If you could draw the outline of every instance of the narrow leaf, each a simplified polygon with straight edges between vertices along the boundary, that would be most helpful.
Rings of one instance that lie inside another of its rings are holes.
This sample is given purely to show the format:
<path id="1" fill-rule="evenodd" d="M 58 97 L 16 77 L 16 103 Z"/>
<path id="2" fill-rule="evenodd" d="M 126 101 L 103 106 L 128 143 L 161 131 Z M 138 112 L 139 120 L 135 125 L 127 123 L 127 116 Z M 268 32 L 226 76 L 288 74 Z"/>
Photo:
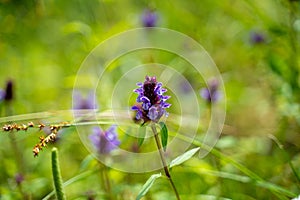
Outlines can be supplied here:
<path id="1" fill-rule="evenodd" d="M 94 156 L 91 154 L 90 154 L 84 158 L 80 165 L 79 170 L 81 172 L 82 172 L 88 169 L 89 167 L 95 160 Z"/>
<path id="2" fill-rule="evenodd" d="M 201 147 L 197 147 L 197 148 L 192 149 L 179 156 L 170 162 L 170 168 L 175 167 L 173 166 L 179 165 L 184 162 L 191 158 L 200 148 Z"/>
<path id="3" fill-rule="evenodd" d="M 168 139 L 168 131 L 167 127 L 164 122 L 161 122 L 159 123 L 161 127 L 161 138 L 162 144 L 164 151 L 166 151 Z"/>
<path id="4" fill-rule="evenodd" d="M 136 200 L 140 200 L 149 190 L 153 184 L 156 179 L 160 177 L 161 177 L 161 173 L 157 174 L 153 174 L 146 182 L 143 186 L 138 195 L 136 199 Z"/>
<path id="5" fill-rule="evenodd" d="M 146 126 L 140 126 L 138 132 L 138 146 L 140 147 L 143 143 L 145 138 L 146 132 Z"/>

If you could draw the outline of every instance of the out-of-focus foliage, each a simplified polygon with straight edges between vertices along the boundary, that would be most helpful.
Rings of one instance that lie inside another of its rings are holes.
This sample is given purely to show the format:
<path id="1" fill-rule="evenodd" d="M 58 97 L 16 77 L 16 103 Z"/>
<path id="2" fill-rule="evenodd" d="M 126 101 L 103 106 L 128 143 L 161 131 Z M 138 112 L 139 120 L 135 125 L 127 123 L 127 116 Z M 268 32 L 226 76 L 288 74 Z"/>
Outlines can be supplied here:
<path id="1" fill-rule="evenodd" d="M 300 1 L 284 0 L 239 0 L 225 1 L 211 0 L 183 1 L 179 0 L 167 1 L 126 0 L 122 1 L 108 0 L 76 0 L 72 1 L 42 0 L 29 1 L 21 0 L 0 0 L 0 88 L 5 89 L 6 80 L 12 80 L 14 84 L 14 99 L 10 102 L 0 101 L 0 117 L 46 111 L 67 110 L 72 108 L 72 91 L 77 71 L 85 58 L 94 47 L 112 35 L 129 29 L 143 26 L 142 17 L 146 9 L 154 11 L 157 16 L 156 26 L 173 29 L 188 35 L 200 43 L 208 52 L 220 70 L 225 84 L 226 92 L 223 96 L 227 101 L 227 119 L 222 134 L 215 148 L 258 175 L 271 184 L 281 187 L 294 194 L 300 194 L 300 158 L 300 88 L 300 55 Z M 204 159 L 192 159 L 172 170 L 174 181 L 183 199 L 214 199 L 220 197 L 231 199 L 261 199 L 292 198 L 292 195 L 277 195 L 271 192 L 269 184 L 253 184 L 242 171 L 227 160 L 209 153 Z M 39 139 L 37 130 L 30 130 L 13 134 L 0 131 L 0 199 L 42 199 L 54 189 L 51 177 L 50 149 L 45 148 L 39 157 L 33 159 L 32 148 Z M 101 184 L 101 168 L 95 160 L 90 158 L 89 153 L 82 144 L 74 128 L 65 129 L 58 141 L 54 144 L 59 150 L 62 176 L 64 181 L 83 175 L 82 177 L 68 185 L 65 189 L 68 199 L 104 199 L 106 192 Z M 130 174 L 110 169 L 108 175 L 111 181 L 112 199 L 135 199 L 143 185 L 152 174 Z M 166 179 L 157 179 L 144 199 L 169 199 L 174 196 Z M 208 125 L 210 117 L 207 101 L 203 100 L 201 107 L 203 131 Z M 202 80 L 194 79 L 191 72 L 185 70 L 184 74 L 197 90 L 206 86 Z M 167 52 L 153 52 L 154 56 L 167 63 L 177 62 Z M 121 146 L 138 151 L 137 146 L 126 141 L 125 136 L 121 141 Z M 107 92 L 97 98 L 100 108 L 105 105 Z M 151 58 L 141 56 L 142 62 L 147 63 Z M 110 90 L 110 85 L 102 86 L 106 92 Z M 69 120 L 61 116 L 59 120 Z M 174 104 L 172 109 L 179 105 Z M 143 147 L 147 145 L 144 141 Z"/>

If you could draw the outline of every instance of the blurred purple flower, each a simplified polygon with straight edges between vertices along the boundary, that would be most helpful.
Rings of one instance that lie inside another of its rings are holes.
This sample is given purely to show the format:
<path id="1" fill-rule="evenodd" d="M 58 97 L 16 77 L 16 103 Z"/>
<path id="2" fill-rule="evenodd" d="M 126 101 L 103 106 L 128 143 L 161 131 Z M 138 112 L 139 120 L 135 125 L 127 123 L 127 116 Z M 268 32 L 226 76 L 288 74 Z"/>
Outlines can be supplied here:
<path id="1" fill-rule="evenodd" d="M 74 100 L 73 107 L 74 110 L 83 109 L 97 109 L 98 107 L 98 105 L 96 101 L 95 93 L 92 91 L 88 94 L 86 98 L 83 98 L 82 94 L 77 91 L 75 92 L 74 93 L 74 97 L 73 95 Z"/>
<path id="2" fill-rule="evenodd" d="M 192 90 L 192 88 L 189 82 L 185 80 L 185 81 L 180 82 L 180 89 L 183 93 L 187 94 L 191 92 Z"/>
<path id="3" fill-rule="evenodd" d="M 1 89 L 0 90 L 0 102 L 4 100 L 5 98 L 5 91 Z"/>
<path id="4" fill-rule="evenodd" d="M 207 101 L 207 102 L 212 103 L 217 101 L 221 98 L 221 94 L 219 90 L 218 91 L 219 85 L 219 81 L 217 79 L 213 78 L 213 79 L 208 80 L 208 86 L 206 88 L 202 88 L 200 91 L 200 93 L 201 97 Z"/>
<path id="5" fill-rule="evenodd" d="M 255 31 L 251 31 L 253 32 L 250 32 L 250 43 L 253 44 L 258 44 L 265 43 L 266 41 L 266 36 L 263 34 Z"/>
<path id="6" fill-rule="evenodd" d="M 17 173 L 14 178 L 17 184 L 19 185 L 24 181 L 24 177 L 21 173 Z"/>
<path id="7" fill-rule="evenodd" d="M 144 27 L 155 27 L 156 25 L 158 16 L 157 16 L 156 12 L 148 9 L 147 9 L 143 12 L 142 17 L 142 22 Z"/>
<path id="8" fill-rule="evenodd" d="M 9 101 L 13 100 L 13 95 L 14 97 L 13 92 L 13 82 L 14 81 L 11 80 L 7 81 L 6 85 L 5 94 L 5 101 Z"/>
<path id="9" fill-rule="evenodd" d="M 0 102 L 4 100 L 8 102 L 12 100 L 13 100 L 13 82 L 12 80 L 8 80 L 6 83 L 5 90 L 0 89 Z"/>
<path id="10" fill-rule="evenodd" d="M 118 140 L 118 136 L 116 132 L 116 125 L 112 125 L 108 130 L 104 131 L 102 131 L 99 127 L 95 127 L 93 128 L 93 132 L 89 137 L 89 138 L 96 149 L 98 153 L 103 154 L 107 154 L 111 152 L 111 151 L 115 149 L 120 145 L 120 141 Z"/>
<path id="11" fill-rule="evenodd" d="M 168 91 L 164 88 L 162 88 L 162 83 L 158 82 L 157 81 L 155 76 L 153 77 L 146 76 L 145 79 L 144 83 L 137 83 L 138 88 L 133 91 L 138 94 L 137 100 L 135 101 L 139 104 L 132 106 L 132 110 L 135 110 L 136 112 L 135 120 L 139 122 L 139 121 L 143 121 L 143 123 L 145 123 L 149 121 L 152 121 L 157 122 L 163 115 L 168 113 L 164 110 L 172 105 L 170 104 L 165 102 L 166 100 L 170 98 L 170 96 L 165 96 L 162 94 Z"/>

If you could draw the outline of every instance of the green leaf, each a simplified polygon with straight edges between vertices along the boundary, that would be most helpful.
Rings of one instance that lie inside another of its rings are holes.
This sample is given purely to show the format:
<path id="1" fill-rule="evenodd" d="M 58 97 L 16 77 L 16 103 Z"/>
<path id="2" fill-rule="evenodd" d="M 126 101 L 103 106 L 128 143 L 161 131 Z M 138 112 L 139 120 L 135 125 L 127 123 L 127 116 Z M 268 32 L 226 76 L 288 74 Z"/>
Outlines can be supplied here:
<path id="1" fill-rule="evenodd" d="M 138 143 L 139 148 L 143 143 L 145 138 L 146 132 L 146 126 L 140 126 L 138 131 L 138 133 L 139 131 L 138 136 L 139 134 Z"/>
<path id="2" fill-rule="evenodd" d="M 160 177 L 161 177 L 161 173 L 157 174 L 153 174 L 146 182 L 143 186 L 138 195 L 136 198 L 136 200 L 140 200 L 149 190 L 153 184 L 156 179 Z"/>
<path id="3" fill-rule="evenodd" d="M 94 156 L 91 154 L 90 154 L 86 156 L 83 160 L 80 165 L 79 171 L 82 172 L 88 169 L 92 164 L 95 160 Z"/>
<path id="4" fill-rule="evenodd" d="M 170 164 L 170 168 L 175 167 L 173 166 L 179 165 L 184 162 L 191 158 L 200 148 L 201 147 L 197 147 L 197 148 L 192 149 L 179 156 L 173 160 L 172 160 Z"/>
<path id="5" fill-rule="evenodd" d="M 162 144 L 164 151 L 166 151 L 168 139 L 168 131 L 167 127 L 164 122 L 161 122 L 159 123 L 161 127 L 161 138 Z"/>

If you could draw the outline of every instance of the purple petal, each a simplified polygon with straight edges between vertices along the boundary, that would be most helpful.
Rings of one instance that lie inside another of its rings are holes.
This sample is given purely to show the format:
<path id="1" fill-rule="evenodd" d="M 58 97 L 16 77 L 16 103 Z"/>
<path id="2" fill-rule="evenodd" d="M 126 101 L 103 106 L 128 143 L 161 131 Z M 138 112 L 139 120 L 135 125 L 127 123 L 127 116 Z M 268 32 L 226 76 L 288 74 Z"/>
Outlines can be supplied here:
<path id="1" fill-rule="evenodd" d="M 139 110 L 141 109 L 137 106 L 132 106 L 131 109 L 134 110 Z"/>
<path id="2" fill-rule="evenodd" d="M 149 110 L 148 115 L 149 119 L 153 120 L 151 121 L 156 121 L 159 113 L 158 112 L 156 108 L 157 107 L 152 106 Z"/>
<path id="3" fill-rule="evenodd" d="M 142 115 L 140 111 L 139 110 L 136 114 L 136 118 L 135 116 L 136 120 L 140 120 L 142 117 Z"/>
<path id="4" fill-rule="evenodd" d="M 146 96 L 142 96 L 144 97 L 141 97 L 141 101 L 145 103 L 149 103 L 150 101 Z"/>
<path id="5" fill-rule="evenodd" d="M 162 98 L 164 101 L 172 97 L 170 96 L 162 96 Z"/>
<path id="6" fill-rule="evenodd" d="M 211 101 L 214 102 L 218 101 L 222 96 L 221 93 L 222 92 L 216 91 L 212 94 L 211 99 Z"/>
<path id="7" fill-rule="evenodd" d="M 144 86 L 143 85 L 143 83 L 142 82 L 138 82 L 136 85 L 140 87 Z"/>
<path id="8" fill-rule="evenodd" d="M 143 88 L 138 88 L 133 91 L 138 94 L 142 94 L 143 92 Z"/>
<path id="9" fill-rule="evenodd" d="M 202 98 L 208 101 L 210 101 L 210 99 L 211 99 L 209 90 L 207 88 L 203 88 L 202 90 L 201 88 L 200 94 Z"/>
<path id="10" fill-rule="evenodd" d="M 88 95 L 86 99 L 86 108 L 89 109 L 97 109 L 98 107 L 97 103 L 96 102 L 96 96 L 94 92 L 92 90 Z"/>
<path id="11" fill-rule="evenodd" d="M 166 103 L 165 102 L 162 106 L 162 108 L 169 108 L 171 105 L 172 104 Z"/>
<path id="12" fill-rule="evenodd" d="M 142 107 L 144 110 L 148 110 L 150 108 L 151 104 L 150 102 L 148 103 L 144 103 L 143 102 Z"/>

